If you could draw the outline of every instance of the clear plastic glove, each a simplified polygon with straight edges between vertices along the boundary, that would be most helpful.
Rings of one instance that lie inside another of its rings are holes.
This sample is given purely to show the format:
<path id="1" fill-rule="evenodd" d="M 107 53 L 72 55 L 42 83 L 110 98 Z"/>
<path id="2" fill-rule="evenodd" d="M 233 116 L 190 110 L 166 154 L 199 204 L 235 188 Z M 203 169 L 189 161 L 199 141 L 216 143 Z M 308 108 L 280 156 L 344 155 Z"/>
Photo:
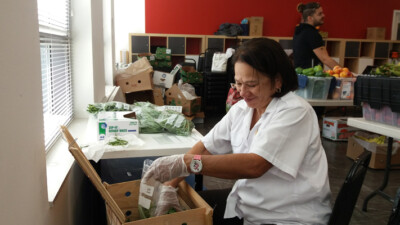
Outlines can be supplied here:
<path id="1" fill-rule="evenodd" d="M 145 183 L 151 178 L 152 178 L 162 183 L 178 177 L 182 177 L 190 175 L 189 174 L 186 165 L 184 161 L 184 154 L 178 154 L 180 155 L 176 155 L 161 157 L 155 160 L 148 169 L 147 171 L 142 178 Z"/>
<path id="2" fill-rule="evenodd" d="M 166 215 L 169 210 L 173 209 L 177 212 L 182 211 L 177 195 L 177 189 L 173 187 L 164 185 L 162 185 L 161 188 L 160 194 L 157 205 L 155 213 L 155 216 Z"/>

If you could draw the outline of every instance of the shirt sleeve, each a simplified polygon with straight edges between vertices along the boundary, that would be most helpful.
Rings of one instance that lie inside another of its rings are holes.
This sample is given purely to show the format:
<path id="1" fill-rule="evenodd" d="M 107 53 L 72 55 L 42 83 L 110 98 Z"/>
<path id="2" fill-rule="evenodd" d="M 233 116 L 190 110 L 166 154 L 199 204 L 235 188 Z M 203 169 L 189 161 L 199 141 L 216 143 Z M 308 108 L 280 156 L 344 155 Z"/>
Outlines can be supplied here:
<path id="1" fill-rule="evenodd" d="M 269 122 L 261 124 L 252 144 L 250 151 L 251 152 L 259 155 L 268 161 L 281 171 L 289 175 L 293 178 L 296 178 L 298 172 L 307 153 L 313 133 L 314 128 L 313 123 L 314 118 L 311 112 L 312 108 L 302 107 L 295 107 L 297 108 L 285 109 L 276 113 Z"/>
<path id="2" fill-rule="evenodd" d="M 212 154 L 228 154 L 232 153 L 231 136 L 231 132 L 232 120 L 233 116 L 239 108 L 237 105 L 239 104 L 235 104 L 221 120 L 203 137 L 201 141 L 202 141 L 206 149 Z"/>

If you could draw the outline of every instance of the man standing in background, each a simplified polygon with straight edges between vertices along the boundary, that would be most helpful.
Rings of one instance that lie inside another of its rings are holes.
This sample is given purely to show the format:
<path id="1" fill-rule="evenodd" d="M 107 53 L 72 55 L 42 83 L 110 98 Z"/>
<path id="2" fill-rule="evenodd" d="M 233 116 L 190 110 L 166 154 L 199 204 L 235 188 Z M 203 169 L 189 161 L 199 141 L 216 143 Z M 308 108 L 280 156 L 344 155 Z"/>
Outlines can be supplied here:
<path id="1" fill-rule="evenodd" d="M 330 57 L 325 47 L 321 36 L 316 28 L 324 23 L 324 16 L 323 10 L 319 3 L 311 2 L 306 4 L 300 3 L 297 7 L 297 11 L 301 13 L 302 17 L 302 23 L 296 26 L 295 31 L 293 38 L 293 45 L 294 67 L 309 68 L 315 66 L 319 64 L 324 64 L 333 69 L 334 66 L 340 66 L 337 62 Z"/>

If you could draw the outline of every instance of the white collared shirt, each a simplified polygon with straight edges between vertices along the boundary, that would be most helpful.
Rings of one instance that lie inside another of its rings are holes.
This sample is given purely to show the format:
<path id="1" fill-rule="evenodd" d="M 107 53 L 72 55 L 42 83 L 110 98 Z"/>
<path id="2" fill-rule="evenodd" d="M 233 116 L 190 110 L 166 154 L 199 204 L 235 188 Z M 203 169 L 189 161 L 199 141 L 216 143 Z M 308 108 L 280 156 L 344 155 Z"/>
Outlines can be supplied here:
<path id="1" fill-rule="evenodd" d="M 331 213 L 330 202 L 330 190 L 328 176 L 328 166 L 326 156 L 321 143 L 318 122 L 313 109 L 304 99 L 291 92 L 280 98 L 273 98 L 266 110 L 254 127 L 250 131 L 250 125 L 254 109 L 248 107 L 245 101 L 241 101 L 235 104 L 224 117 L 202 140 L 207 150 L 213 154 L 248 153 L 255 153 L 273 164 L 272 168 L 259 178 L 251 179 L 239 179 L 235 184 L 227 200 L 225 218 L 235 217 L 244 218 L 246 224 L 278 223 L 283 224 L 326 224 Z"/>

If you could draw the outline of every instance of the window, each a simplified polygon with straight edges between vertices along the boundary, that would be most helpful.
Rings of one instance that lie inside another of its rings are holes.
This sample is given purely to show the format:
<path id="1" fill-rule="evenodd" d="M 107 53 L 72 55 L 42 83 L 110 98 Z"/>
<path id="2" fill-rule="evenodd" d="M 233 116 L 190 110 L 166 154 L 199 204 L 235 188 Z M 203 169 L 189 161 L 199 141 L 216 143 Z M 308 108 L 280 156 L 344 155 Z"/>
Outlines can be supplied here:
<path id="1" fill-rule="evenodd" d="M 70 0 L 38 0 L 38 9 L 41 57 L 42 83 L 43 113 L 46 151 L 50 148 L 59 134 L 59 125 L 68 125 L 71 121 L 73 117 L 73 112 L 71 72 L 71 61 L 70 57 L 71 47 L 69 19 L 70 11 Z"/>

